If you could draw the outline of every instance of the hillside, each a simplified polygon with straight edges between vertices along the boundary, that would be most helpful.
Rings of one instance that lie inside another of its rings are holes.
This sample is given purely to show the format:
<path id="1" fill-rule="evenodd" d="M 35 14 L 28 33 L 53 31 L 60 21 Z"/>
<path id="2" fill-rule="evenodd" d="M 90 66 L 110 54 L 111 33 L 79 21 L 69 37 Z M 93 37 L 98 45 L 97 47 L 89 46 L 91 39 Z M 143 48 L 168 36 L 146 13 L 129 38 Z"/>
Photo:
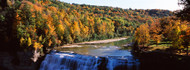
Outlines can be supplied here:
<path id="1" fill-rule="evenodd" d="M 86 41 L 95 40 L 106 39 L 110 38 L 126 36 L 130 36 L 134 34 L 134 30 L 140 25 L 146 23 L 150 24 L 154 23 L 158 19 L 163 17 L 172 16 L 172 12 L 167 10 L 151 9 L 152 10 L 132 9 L 128 9 L 116 8 L 104 6 L 81 5 L 77 4 L 70 4 L 63 2 L 52 0 L 10 0 L 12 1 L 6 0 L 2 0 L 1 2 L 0 13 L 0 38 L 2 46 L 0 47 L 5 48 L 16 48 L 21 47 L 19 48 L 30 50 L 34 49 L 36 50 L 55 47 L 55 46 L 59 46 L 64 44 L 71 43 Z"/>

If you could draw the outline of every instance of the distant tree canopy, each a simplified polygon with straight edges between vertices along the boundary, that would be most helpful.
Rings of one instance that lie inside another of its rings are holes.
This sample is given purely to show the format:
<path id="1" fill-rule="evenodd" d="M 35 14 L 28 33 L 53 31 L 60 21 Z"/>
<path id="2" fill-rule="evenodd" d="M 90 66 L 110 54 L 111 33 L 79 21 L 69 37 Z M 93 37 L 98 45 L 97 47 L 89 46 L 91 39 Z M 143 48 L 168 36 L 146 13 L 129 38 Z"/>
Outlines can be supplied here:
<path id="1" fill-rule="evenodd" d="M 0 38 L 1 42 L 0 43 L 6 45 L 6 44 L 15 43 L 10 45 L 13 45 L 11 46 L 21 47 L 25 49 L 29 49 L 29 50 L 33 49 L 37 50 L 38 49 L 51 48 L 65 44 L 85 41 L 105 39 L 110 38 L 126 36 L 132 36 L 139 25 L 147 23 L 146 24 L 146 26 L 150 25 L 158 19 L 164 17 L 173 15 L 171 11 L 165 10 L 154 9 L 150 10 L 132 9 L 126 9 L 116 8 L 104 6 L 80 5 L 78 4 L 70 4 L 54 0 L 1 0 L 0 23 Z M 7 4 L 2 4 L 5 3 Z"/>

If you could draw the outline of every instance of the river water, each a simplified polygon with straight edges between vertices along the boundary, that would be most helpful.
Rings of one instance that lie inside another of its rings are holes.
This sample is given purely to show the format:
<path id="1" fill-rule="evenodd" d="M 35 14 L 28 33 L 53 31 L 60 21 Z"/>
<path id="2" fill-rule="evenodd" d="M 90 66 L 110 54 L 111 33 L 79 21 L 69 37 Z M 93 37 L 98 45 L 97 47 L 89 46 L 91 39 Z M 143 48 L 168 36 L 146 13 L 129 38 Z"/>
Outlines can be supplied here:
<path id="1" fill-rule="evenodd" d="M 79 47 L 56 49 L 59 51 L 51 51 L 51 53 L 46 55 L 46 57 L 42 63 L 40 67 L 40 70 L 139 70 L 140 63 L 138 59 L 131 54 L 131 47 L 123 47 L 123 45 L 128 43 L 131 41 L 127 40 L 123 40 L 121 41 L 104 44 L 87 45 L 83 45 Z"/>

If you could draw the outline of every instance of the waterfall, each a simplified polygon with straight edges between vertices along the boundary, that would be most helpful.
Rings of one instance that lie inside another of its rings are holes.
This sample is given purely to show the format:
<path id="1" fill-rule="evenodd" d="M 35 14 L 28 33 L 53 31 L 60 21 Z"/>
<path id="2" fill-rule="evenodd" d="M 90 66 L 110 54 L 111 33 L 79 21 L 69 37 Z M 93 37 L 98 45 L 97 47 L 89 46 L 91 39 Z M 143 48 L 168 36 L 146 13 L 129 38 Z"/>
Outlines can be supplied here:
<path id="1" fill-rule="evenodd" d="M 137 59 L 135 59 L 131 56 L 108 56 L 102 57 L 96 56 L 82 55 L 74 53 L 70 53 L 58 52 L 53 51 L 49 54 L 47 54 L 45 59 L 42 63 L 40 67 L 40 70 L 139 70 L 139 64 L 140 64 Z"/>

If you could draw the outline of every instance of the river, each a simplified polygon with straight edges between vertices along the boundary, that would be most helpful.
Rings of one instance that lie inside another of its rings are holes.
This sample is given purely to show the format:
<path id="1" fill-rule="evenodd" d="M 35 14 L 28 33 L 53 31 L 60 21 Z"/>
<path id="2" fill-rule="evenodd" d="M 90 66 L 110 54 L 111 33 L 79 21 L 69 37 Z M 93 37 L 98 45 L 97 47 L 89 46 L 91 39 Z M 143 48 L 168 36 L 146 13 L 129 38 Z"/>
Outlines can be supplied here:
<path id="1" fill-rule="evenodd" d="M 40 67 L 40 70 L 139 70 L 140 63 L 138 59 L 131 53 L 131 47 L 123 47 L 124 44 L 130 43 L 130 39 L 125 39 L 127 40 L 122 40 L 120 41 L 103 44 L 85 45 L 81 45 L 78 47 L 69 47 L 55 50 L 48 54 L 46 56 Z"/>

